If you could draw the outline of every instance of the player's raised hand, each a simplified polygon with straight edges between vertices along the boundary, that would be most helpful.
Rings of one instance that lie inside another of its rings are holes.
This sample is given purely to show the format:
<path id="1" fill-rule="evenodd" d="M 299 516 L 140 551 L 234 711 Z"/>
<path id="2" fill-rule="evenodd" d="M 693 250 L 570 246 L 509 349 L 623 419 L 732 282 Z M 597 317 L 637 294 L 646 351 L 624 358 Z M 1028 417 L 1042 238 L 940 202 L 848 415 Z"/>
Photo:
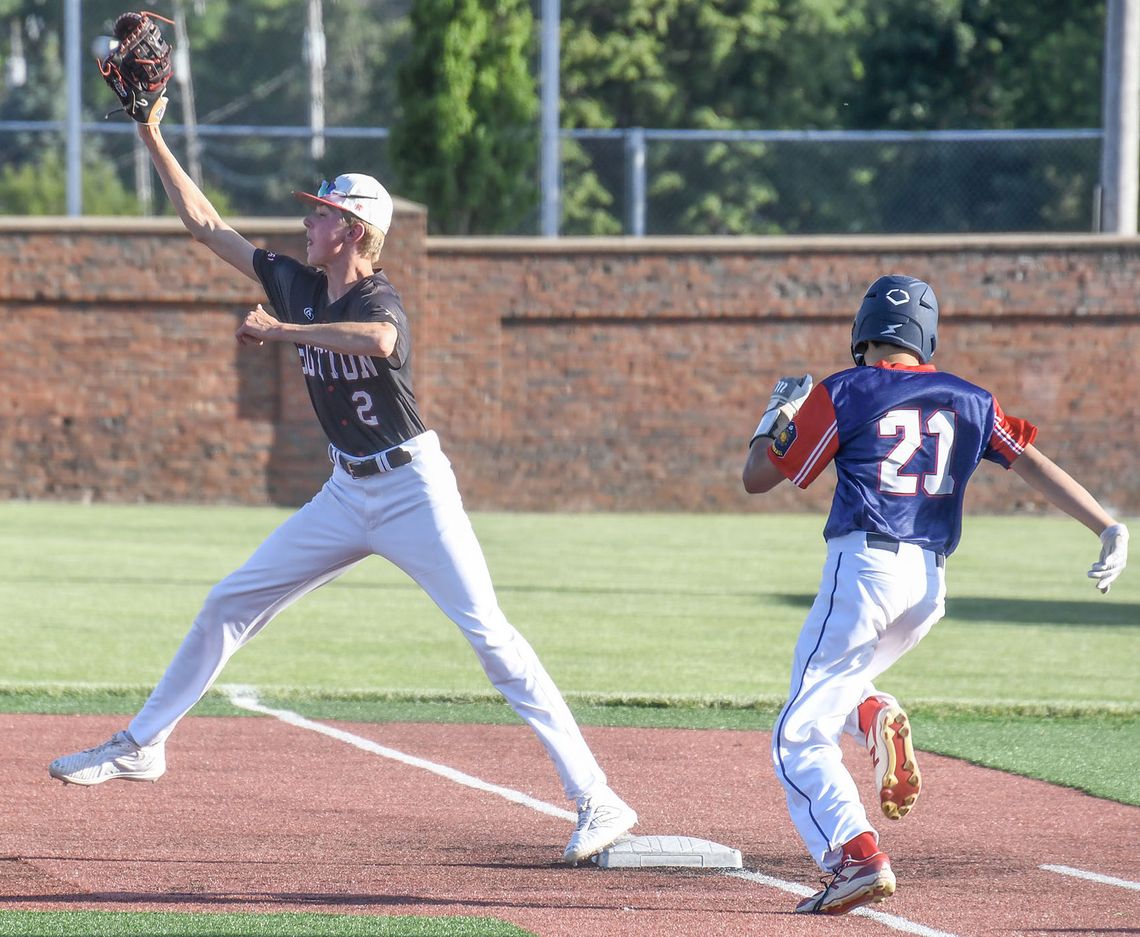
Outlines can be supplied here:
<path id="1" fill-rule="evenodd" d="M 1102 549 L 1099 560 L 1092 565 L 1087 575 L 1096 581 L 1096 586 L 1102 593 L 1107 594 L 1112 584 L 1125 568 L 1127 559 L 1128 531 L 1125 525 L 1117 523 L 1108 527 L 1100 534 Z"/>
<path id="2" fill-rule="evenodd" d="M 773 390 L 766 409 L 758 425 L 751 438 L 749 445 L 762 436 L 776 436 L 794 417 L 813 388 L 813 379 L 809 373 L 800 377 L 789 376 L 780 378 Z"/>
<path id="3" fill-rule="evenodd" d="M 123 111 L 140 124 L 157 127 L 165 113 L 167 102 L 164 92 L 172 74 L 171 58 L 173 49 L 164 39 L 155 19 L 174 25 L 170 20 L 149 12 L 125 12 L 117 18 L 113 28 L 114 36 L 99 36 L 92 47 L 101 75 L 121 102 Z"/>

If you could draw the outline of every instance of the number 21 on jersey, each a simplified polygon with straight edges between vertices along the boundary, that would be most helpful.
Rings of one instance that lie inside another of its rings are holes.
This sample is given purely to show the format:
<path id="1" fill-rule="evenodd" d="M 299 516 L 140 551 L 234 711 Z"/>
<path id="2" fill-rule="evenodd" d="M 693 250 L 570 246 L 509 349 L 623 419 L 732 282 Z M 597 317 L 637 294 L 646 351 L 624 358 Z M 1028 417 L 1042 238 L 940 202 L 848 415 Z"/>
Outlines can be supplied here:
<path id="1" fill-rule="evenodd" d="M 894 438 L 898 440 L 879 464 L 880 490 L 888 493 L 912 496 L 918 494 L 920 483 L 925 496 L 942 496 L 954 494 L 955 481 L 948 472 L 955 435 L 954 412 L 939 409 L 924 418 L 923 412 L 917 409 L 896 409 L 888 412 L 879 419 L 878 429 L 880 438 Z M 920 473 L 906 472 L 908 465 L 923 446 L 933 446 L 933 471 Z"/>

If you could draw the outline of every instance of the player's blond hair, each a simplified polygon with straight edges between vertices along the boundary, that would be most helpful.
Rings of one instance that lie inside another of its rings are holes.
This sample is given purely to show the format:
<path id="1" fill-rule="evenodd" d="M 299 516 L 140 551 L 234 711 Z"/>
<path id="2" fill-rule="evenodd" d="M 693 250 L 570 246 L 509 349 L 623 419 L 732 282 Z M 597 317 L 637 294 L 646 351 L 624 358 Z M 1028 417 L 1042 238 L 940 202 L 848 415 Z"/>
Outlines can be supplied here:
<path id="1" fill-rule="evenodd" d="M 360 255 L 374 262 L 378 260 L 385 242 L 384 232 L 374 225 L 369 224 L 350 212 L 341 212 L 342 216 L 348 226 L 357 223 L 363 225 L 364 233 L 357 245 L 357 249 Z"/>

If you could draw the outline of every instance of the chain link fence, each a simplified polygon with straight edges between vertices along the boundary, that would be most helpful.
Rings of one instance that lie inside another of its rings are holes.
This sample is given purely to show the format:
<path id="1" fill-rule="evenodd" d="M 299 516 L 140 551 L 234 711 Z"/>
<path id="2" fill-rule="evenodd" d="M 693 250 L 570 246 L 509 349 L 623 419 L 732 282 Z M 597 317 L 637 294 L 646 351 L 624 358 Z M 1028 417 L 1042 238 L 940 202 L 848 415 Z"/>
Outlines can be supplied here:
<path id="1" fill-rule="evenodd" d="M 563 232 L 585 233 L 603 206 L 629 234 L 832 234 L 849 233 L 1086 232 L 1096 228 L 1102 134 L 1099 130 L 931 132 L 765 131 L 570 131 L 564 154 L 564 190 L 571 192 L 577 187 L 596 192 L 592 204 L 565 200 Z"/>
<path id="2" fill-rule="evenodd" d="M 710 235 L 946 233 L 995 232 L 1088 232 L 1098 226 L 1097 197 L 1102 138 L 1100 130 L 923 132 L 773 131 L 672 131 L 633 128 L 626 130 L 562 130 L 561 235 Z M 187 139 L 185 126 L 164 124 L 164 133 L 184 163 L 198 162 L 207 192 L 225 214 L 286 215 L 296 212 L 290 190 L 314 185 L 323 175 L 317 165 L 372 172 L 400 192 L 384 128 L 326 128 L 322 159 L 314 159 L 308 126 L 198 125 L 195 139 Z M 83 125 L 84 213 L 146 214 L 168 210 L 130 123 L 92 122 Z M 59 153 L 58 166 L 63 171 L 64 128 L 59 122 L 0 122 L 0 209 L 7 214 L 65 212 L 58 192 L 36 199 L 34 178 L 22 182 L 17 169 L 31 154 Z M 532 218 L 513 234 L 538 233 L 537 204 Z"/>

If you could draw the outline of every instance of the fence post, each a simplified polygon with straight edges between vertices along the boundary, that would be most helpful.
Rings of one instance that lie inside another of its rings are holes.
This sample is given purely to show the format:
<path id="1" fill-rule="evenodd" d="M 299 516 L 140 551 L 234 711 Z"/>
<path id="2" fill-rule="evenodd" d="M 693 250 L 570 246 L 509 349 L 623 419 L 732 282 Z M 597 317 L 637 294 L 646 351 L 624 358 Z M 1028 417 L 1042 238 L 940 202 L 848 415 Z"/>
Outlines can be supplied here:
<path id="1" fill-rule="evenodd" d="M 561 216 L 560 115 L 560 0 L 542 0 L 541 15 L 541 165 L 540 169 L 541 187 L 541 234 L 546 237 L 558 237 Z"/>
<path id="2" fill-rule="evenodd" d="M 324 30 L 322 0 L 308 0 L 307 25 L 303 42 L 303 56 L 308 65 L 310 127 L 313 131 L 310 143 L 310 156 L 314 162 L 323 159 L 325 154 L 325 88 L 324 75 L 326 64 L 326 38 Z"/>
<path id="3" fill-rule="evenodd" d="M 646 138 L 644 128 L 636 127 L 625 130 L 623 138 L 624 142 L 626 173 L 626 233 L 636 237 L 645 236 L 646 218 Z"/>
<path id="4" fill-rule="evenodd" d="M 1106 233 L 1133 235 L 1137 233 L 1138 198 L 1137 169 L 1140 158 L 1138 143 L 1138 102 L 1140 98 L 1140 55 L 1136 49 L 1140 37 L 1140 0 L 1108 0 L 1106 14 L 1103 96 L 1104 128 L 1101 174 L 1103 196 L 1100 229 Z"/>
<path id="5" fill-rule="evenodd" d="M 81 17 L 80 0 L 67 0 L 64 11 L 65 21 L 64 29 L 66 86 L 66 160 L 67 168 L 66 191 L 66 208 L 68 216 L 78 216 L 82 214 L 82 151 L 80 45 L 81 41 Z"/>

